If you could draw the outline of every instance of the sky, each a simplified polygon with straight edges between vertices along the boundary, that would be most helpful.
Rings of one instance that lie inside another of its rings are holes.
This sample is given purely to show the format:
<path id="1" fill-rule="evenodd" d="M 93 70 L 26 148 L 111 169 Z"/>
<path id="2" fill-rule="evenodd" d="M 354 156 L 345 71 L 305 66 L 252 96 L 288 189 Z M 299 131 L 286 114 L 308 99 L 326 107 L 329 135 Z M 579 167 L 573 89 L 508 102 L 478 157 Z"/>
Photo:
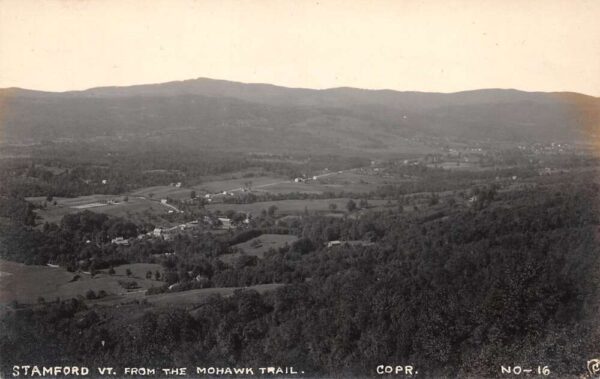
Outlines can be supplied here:
<path id="1" fill-rule="evenodd" d="M 155 83 L 203 77 L 255 83 L 268 83 L 292 87 L 325 88 L 345 86 L 375 89 L 385 88 L 406 91 L 452 92 L 482 88 L 513 88 L 531 91 L 573 91 L 600 97 L 600 1 L 596 0 L 388 0 L 325 0 L 321 1 L 253 0 L 242 1 L 218 0 L 0 0 L 0 88 L 15 87 L 52 91 L 76 90 L 99 86 Z"/>

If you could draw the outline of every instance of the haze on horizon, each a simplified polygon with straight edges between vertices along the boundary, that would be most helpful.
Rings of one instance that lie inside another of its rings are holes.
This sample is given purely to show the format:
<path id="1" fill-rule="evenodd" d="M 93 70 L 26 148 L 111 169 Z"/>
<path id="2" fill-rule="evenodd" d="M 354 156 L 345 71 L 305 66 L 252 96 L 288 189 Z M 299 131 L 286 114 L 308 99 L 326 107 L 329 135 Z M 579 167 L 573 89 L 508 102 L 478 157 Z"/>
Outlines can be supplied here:
<path id="1" fill-rule="evenodd" d="M 149 2 L 138 0 L 39 0 L 0 0 L 0 88 L 15 87 L 51 91 L 79 90 L 101 86 L 118 86 L 164 82 L 202 77 L 252 83 L 267 83 L 290 87 L 318 88 L 351 87 L 408 91 L 453 92 L 483 88 L 513 88 L 530 91 L 572 91 L 600 97 L 600 28 L 597 23 L 600 2 L 588 0 L 479 1 L 456 0 L 402 1 L 381 0 L 370 2 L 360 0 L 342 1 L 260 1 L 156 0 Z"/>

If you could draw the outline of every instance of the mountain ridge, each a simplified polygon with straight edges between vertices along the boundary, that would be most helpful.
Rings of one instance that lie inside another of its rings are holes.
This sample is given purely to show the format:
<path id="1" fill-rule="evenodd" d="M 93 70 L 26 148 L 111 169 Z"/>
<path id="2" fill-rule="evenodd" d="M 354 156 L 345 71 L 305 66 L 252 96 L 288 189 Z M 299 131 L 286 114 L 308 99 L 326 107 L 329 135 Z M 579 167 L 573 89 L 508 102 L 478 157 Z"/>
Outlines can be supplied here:
<path id="1" fill-rule="evenodd" d="M 595 131 L 600 120 L 600 99 L 592 96 L 569 92 L 530 92 L 511 89 L 486 89 L 462 91 L 453 93 L 361 89 L 346 87 L 323 89 L 290 88 L 266 84 L 250 84 L 214 79 L 201 78 L 181 81 L 120 87 L 116 86 L 90 88 L 82 91 L 48 92 L 14 88 L 0 90 L 0 125 L 6 142 L 36 141 L 60 138 L 83 140 L 100 137 L 155 138 L 183 144 L 195 142 L 200 146 L 209 146 L 222 149 L 257 149 L 264 151 L 283 149 L 304 149 L 322 151 L 388 152 L 409 150 L 416 145 L 415 136 L 448 139 L 504 141 L 585 140 L 591 129 Z"/>
<path id="2" fill-rule="evenodd" d="M 448 92 L 409 90 L 402 90 L 387 88 L 364 88 L 348 86 L 330 87 L 321 89 L 305 87 L 295 87 L 258 82 L 240 82 L 222 79 L 216 79 L 204 77 L 198 77 L 198 78 L 152 83 L 125 85 L 118 85 L 97 86 L 79 90 L 54 91 L 40 90 L 31 88 L 15 87 L 0 88 L 0 91 L 13 90 L 32 92 L 44 94 L 81 94 L 104 90 L 120 90 L 134 88 L 182 84 L 189 83 L 208 82 L 218 84 L 229 84 L 247 86 L 255 86 L 288 90 L 295 90 L 316 92 L 357 91 L 373 93 L 420 94 L 458 95 L 459 94 L 489 92 L 509 92 L 535 94 L 566 95 L 575 95 L 595 99 L 600 99 L 600 97 L 573 91 L 531 91 L 512 88 L 489 87 Z"/>

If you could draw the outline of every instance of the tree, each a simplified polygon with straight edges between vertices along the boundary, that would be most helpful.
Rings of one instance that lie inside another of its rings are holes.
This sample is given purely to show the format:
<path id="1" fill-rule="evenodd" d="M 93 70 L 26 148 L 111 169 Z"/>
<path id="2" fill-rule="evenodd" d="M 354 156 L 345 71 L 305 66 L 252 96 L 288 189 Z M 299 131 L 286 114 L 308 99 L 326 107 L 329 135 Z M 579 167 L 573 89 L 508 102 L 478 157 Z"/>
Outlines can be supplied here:
<path id="1" fill-rule="evenodd" d="M 149 269 L 149 271 L 147 271 L 146 275 L 146 279 L 151 279 L 152 277 L 152 273 Z"/>
<path id="2" fill-rule="evenodd" d="M 158 281 L 161 279 L 161 275 L 159 271 L 157 269 L 154 274 L 155 280 Z"/>
<path id="3" fill-rule="evenodd" d="M 132 277 L 132 273 L 130 269 L 128 269 L 130 268 L 126 269 L 126 276 L 130 277 L 131 275 Z"/>
<path id="4" fill-rule="evenodd" d="M 95 298 L 97 297 L 94 291 L 90 289 L 86 293 L 86 298 L 89 300 L 97 299 Z"/>
<path id="5" fill-rule="evenodd" d="M 270 205 L 272 206 L 269 206 L 268 211 L 267 211 L 269 216 L 272 217 L 274 216 L 278 208 L 274 205 Z"/>
<path id="6" fill-rule="evenodd" d="M 115 271 L 113 267 L 111 266 L 108 271 L 109 276 L 110 275 L 114 275 L 115 273 Z"/>
<path id="7" fill-rule="evenodd" d="M 195 199 L 197 196 L 195 189 L 194 191 L 193 189 L 190 193 L 190 197 L 191 199 Z"/>
<path id="8" fill-rule="evenodd" d="M 331 203 L 329 204 L 329 208 L 331 211 L 335 211 L 337 208 L 337 204 L 335 203 Z"/>
<path id="9" fill-rule="evenodd" d="M 240 223 L 244 222 L 245 219 L 246 221 L 247 216 L 243 213 L 235 213 L 231 218 L 231 220 L 235 223 Z"/>
<path id="10" fill-rule="evenodd" d="M 435 193 L 431 193 L 429 199 L 429 204 L 430 206 L 437 205 L 439 202 L 439 195 L 438 195 Z"/>
<path id="11" fill-rule="evenodd" d="M 347 203 L 346 206 L 346 210 L 347 208 L 348 212 L 352 212 L 356 210 L 357 206 L 354 200 L 350 199 Z"/>
<path id="12" fill-rule="evenodd" d="M 306 238 L 301 238 L 296 241 L 292 244 L 291 249 L 292 251 L 300 253 L 302 255 L 306 254 L 316 249 L 315 245 L 313 243 L 310 239 Z"/>

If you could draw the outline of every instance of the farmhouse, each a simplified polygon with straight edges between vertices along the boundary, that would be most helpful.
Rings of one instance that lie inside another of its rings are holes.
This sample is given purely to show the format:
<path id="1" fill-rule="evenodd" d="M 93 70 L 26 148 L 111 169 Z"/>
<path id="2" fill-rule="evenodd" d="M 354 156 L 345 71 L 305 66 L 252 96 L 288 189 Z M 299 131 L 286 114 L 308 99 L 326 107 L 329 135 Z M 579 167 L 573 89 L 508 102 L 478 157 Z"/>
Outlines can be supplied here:
<path id="1" fill-rule="evenodd" d="M 117 237 L 111 240 L 112 245 L 113 244 L 120 245 L 129 245 L 129 241 L 128 240 L 123 238 L 124 237 Z"/>
<path id="2" fill-rule="evenodd" d="M 331 241 L 327 242 L 327 248 L 331 248 L 332 247 L 341 245 L 341 241 L 337 240 L 333 240 L 335 241 Z"/>
<path id="3" fill-rule="evenodd" d="M 331 248 L 337 246 L 343 246 L 341 245 L 348 246 L 368 246 L 373 245 L 373 243 L 368 241 L 358 240 L 349 240 L 345 241 L 333 240 L 335 241 L 330 241 L 326 243 L 327 248 Z"/>
<path id="4" fill-rule="evenodd" d="M 209 278 L 203 275 L 199 274 L 194 277 L 196 278 L 194 278 L 196 282 L 207 281 L 208 279 Z"/>
<path id="5" fill-rule="evenodd" d="M 224 229 L 231 229 L 232 227 L 231 219 L 227 218 L 224 218 L 220 217 L 218 219 L 221 224 L 221 228 Z"/>

